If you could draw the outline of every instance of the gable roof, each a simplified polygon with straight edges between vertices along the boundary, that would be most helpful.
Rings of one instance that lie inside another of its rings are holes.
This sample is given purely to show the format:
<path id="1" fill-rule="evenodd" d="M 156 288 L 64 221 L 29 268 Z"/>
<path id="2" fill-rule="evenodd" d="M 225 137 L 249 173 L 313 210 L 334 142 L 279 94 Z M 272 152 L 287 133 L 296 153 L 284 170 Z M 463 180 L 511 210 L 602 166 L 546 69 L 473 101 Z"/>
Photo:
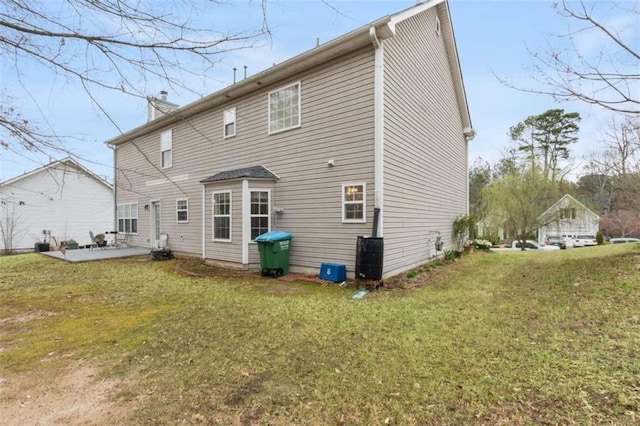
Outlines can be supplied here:
<path id="1" fill-rule="evenodd" d="M 0 187 L 7 186 L 15 183 L 26 178 L 51 169 L 61 166 L 67 166 L 73 168 L 86 175 L 92 178 L 111 189 L 113 189 L 113 186 L 105 180 L 83 166 L 78 162 L 70 157 L 67 157 L 60 160 L 55 160 L 41 167 L 8 180 L 0 183 Z"/>
<path id="2" fill-rule="evenodd" d="M 220 172 L 213 175 L 199 182 L 208 183 L 242 178 L 255 179 L 271 179 L 276 180 L 280 177 L 262 165 L 258 166 L 255 166 Z"/>
<path id="3" fill-rule="evenodd" d="M 598 215 L 584 205 L 572 196 L 568 194 L 566 194 L 561 198 L 538 217 L 538 221 L 541 219 L 555 210 L 556 210 L 563 204 L 564 200 L 569 200 L 572 205 L 577 205 L 588 213 L 599 219 L 599 215 Z"/>
<path id="4" fill-rule="evenodd" d="M 382 40 L 395 35 L 395 25 L 418 14 L 435 7 L 440 21 L 458 104 L 462 119 L 464 132 L 472 137 L 473 132 L 453 29 L 447 0 L 428 0 L 392 15 L 388 15 L 285 61 L 173 111 L 172 113 L 156 119 L 106 141 L 108 145 L 116 146 L 187 119 L 205 111 L 250 93 L 260 87 L 275 83 L 310 68 L 367 45 L 372 45 L 370 31 L 374 30 L 377 38 Z"/>

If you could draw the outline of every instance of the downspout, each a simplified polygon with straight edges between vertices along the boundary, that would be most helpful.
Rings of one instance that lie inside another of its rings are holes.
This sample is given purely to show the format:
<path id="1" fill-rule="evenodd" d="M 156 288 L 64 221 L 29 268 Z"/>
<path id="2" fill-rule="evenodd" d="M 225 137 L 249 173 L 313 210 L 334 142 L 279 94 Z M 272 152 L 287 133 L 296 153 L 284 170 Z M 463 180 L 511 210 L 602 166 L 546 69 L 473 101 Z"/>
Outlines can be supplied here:
<path id="1" fill-rule="evenodd" d="M 375 50 L 374 67 L 374 180 L 375 208 L 379 208 L 379 218 L 377 235 L 380 237 L 384 236 L 383 182 L 384 172 L 383 168 L 384 164 L 384 45 L 378 38 L 375 27 L 370 27 L 369 32 L 369 36 Z"/>
<path id="2" fill-rule="evenodd" d="M 118 231 L 117 205 L 117 183 L 116 179 L 117 175 L 117 156 L 116 154 L 117 146 L 113 146 L 108 144 L 105 145 L 111 149 L 112 149 L 113 153 L 113 204 L 112 208 L 113 216 L 113 226 L 112 231 Z"/>
<path id="3" fill-rule="evenodd" d="M 205 185 L 202 185 L 202 214 L 201 218 L 202 236 L 201 240 L 202 242 L 202 259 L 206 259 L 206 202 L 206 190 Z"/>
<path id="4" fill-rule="evenodd" d="M 249 260 L 249 245 L 251 238 L 251 219 L 250 212 L 251 206 L 250 202 L 249 181 L 245 178 L 242 182 L 242 260 L 243 268 L 248 268 Z"/>

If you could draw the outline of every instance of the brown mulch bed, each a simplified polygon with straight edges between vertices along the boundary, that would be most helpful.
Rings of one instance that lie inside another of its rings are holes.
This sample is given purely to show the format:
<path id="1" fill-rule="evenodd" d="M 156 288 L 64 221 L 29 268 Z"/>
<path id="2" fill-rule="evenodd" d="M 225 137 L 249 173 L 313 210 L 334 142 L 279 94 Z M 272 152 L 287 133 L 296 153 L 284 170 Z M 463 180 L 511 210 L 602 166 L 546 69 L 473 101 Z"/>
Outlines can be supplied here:
<path id="1" fill-rule="evenodd" d="M 341 286 L 352 287 L 365 287 L 369 289 L 402 289 L 407 290 L 417 288 L 427 284 L 429 279 L 456 262 L 450 261 L 441 261 L 427 264 L 415 269 L 380 282 L 365 280 L 348 280 Z M 175 272 L 196 278 L 240 278 L 265 279 L 258 271 L 244 271 L 209 265 L 198 259 L 179 259 L 175 265 Z M 302 281 L 315 283 L 322 286 L 337 285 L 339 284 L 319 278 L 318 274 L 310 274 L 290 273 L 276 279 L 286 282 Z"/>

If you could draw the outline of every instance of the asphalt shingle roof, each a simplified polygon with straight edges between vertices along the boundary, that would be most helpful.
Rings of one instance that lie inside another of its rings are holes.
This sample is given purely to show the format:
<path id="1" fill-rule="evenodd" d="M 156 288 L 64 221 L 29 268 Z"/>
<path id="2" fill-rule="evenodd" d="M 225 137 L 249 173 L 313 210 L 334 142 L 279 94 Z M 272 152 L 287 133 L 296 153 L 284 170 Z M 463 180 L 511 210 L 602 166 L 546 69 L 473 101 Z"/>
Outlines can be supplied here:
<path id="1" fill-rule="evenodd" d="M 258 179 L 278 179 L 279 177 L 261 164 L 260 166 L 255 166 L 226 171 L 221 171 L 201 181 L 201 183 L 207 183 L 241 178 Z"/>

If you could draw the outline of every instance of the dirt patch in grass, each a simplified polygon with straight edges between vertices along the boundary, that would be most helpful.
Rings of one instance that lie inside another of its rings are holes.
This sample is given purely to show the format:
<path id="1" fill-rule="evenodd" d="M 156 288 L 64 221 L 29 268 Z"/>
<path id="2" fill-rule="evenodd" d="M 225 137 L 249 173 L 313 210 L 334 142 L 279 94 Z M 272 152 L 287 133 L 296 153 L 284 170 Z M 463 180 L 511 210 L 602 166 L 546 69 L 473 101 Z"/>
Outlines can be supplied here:
<path id="1" fill-rule="evenodd" d="M 82 360 L 72 362 L 62 367 L 45 366 L 33 369 L 29 372 L 0 378 L 0 411 L 5 425 L 43 424 L 85 425 L 90 424 L 123 424 L 125 417 L 129 412 L 128 408 L 114 402 L 115 395 L 121 391 L 125 384 L 121 381 L 110 379 L 106 380 L 97 378 L 97 367 L 90 362 Z M 43 364 L 53 360 L 44 359 Z"/>

